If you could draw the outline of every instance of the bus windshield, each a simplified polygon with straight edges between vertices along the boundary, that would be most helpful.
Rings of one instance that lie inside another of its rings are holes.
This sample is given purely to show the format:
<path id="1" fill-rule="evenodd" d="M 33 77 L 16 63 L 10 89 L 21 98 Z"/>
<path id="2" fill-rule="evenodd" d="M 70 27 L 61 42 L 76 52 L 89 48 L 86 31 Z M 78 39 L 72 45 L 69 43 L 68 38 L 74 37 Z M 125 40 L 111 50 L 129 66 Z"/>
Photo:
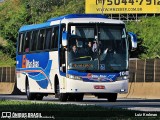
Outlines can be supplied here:
<path id="1" fill-rule="evenodd" d="M 88 71 L 89 72 L 113 72 L 118 71 L 116 72 L 128 70 L 128 49 L 126 35 L 125 26 L 122 24 L 69 24 L 68 29 L 69 36 L 68 39 L 68 68 L 70 70 L 84 71 L 84 72 Z"/>

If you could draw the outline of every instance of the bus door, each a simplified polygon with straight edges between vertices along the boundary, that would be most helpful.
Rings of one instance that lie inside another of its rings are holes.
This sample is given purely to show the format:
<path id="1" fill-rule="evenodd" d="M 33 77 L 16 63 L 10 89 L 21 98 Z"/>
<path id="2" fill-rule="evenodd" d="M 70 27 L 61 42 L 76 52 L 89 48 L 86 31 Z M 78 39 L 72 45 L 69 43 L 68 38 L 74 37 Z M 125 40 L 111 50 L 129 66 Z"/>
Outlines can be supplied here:
<path id="1" fill-rule="evenodd" d="M 65 25 L 61 25 L 60 31 L 61 33 L 60 38 L 61 36 L 60 43 L 60 60 L 59 58 L 60 62 L 60 71 L 64 73 L 66 73 L 66 54 L 67 50 L 66 52 L 67 47 L 66 49 L 67 43 L 67 35 Z"/>

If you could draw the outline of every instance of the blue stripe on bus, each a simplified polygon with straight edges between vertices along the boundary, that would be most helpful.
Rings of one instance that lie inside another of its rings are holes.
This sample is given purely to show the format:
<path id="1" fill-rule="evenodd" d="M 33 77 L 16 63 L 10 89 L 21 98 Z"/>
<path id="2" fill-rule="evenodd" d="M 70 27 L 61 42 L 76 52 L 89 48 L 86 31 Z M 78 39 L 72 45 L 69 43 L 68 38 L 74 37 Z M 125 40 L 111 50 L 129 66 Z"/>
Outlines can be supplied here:
<path id="1" fill-rule="evenodd" d="M 106 16 L 99 14 L 67 14 L 69 15 L 59 16 L 61 17 L 51 18 L 46 21 L 49 22 L 59 20 L 65 19 L 76 18 L 108 18 Z"/>
<path id="2" fill-rule="evenodd" d="M 116 81 L 116 78 L 120 76 L 120 73 L 91 73 L 79 72 L 75 70 L 69 70 L 68 69 L 67 74 L 81 77 L 82 78 L 84 82 L 112 82 Z"/>
<path id="3" fill-rule="evenodd" d="M 36 81 L 41 88 L 46 89 L 48 85 L 49 82 L 46 78 L 45 80 L 37 81 Z"/>
<path id="4" fill-rule="evenodd" d="M 27 31 L 35 29 L 40 29 L 45 28 L 50 26 L 50 22 L 46 22 L 46 23 L 37 24 L 29 25 L 22 26 L 19 31 L 20 32 Z"/>

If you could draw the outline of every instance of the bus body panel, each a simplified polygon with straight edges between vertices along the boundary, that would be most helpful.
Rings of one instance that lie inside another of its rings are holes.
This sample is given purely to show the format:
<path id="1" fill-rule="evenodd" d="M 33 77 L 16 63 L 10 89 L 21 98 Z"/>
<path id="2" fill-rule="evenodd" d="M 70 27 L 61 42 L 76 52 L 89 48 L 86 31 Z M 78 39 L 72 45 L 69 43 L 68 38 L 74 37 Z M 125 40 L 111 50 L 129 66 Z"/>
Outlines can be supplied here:
<path id="1" fill-rule="evenodd" d="M 17 65 L 20 66 L 24 65 L 23 66 L 22 68 L 17 68 L 17 87 L 23 92 L 25 92 L 26 82 L 26 76 L 28 79 L 30 88 L 30 92 L 41 92 L 54 93 L 54 81 L 55 75 L 59 73 L 58 70 L 58 51 L 53 51 L 55 52 L 36 53 L 24 55 L 19 55 L 17 58 L 17 62 L 22 65 Z"/>
<path id="2" fill-rule="evenodd" d="M 78 80 L 68 79 L 67 77 L 66 84 L 67 85 L 66 92 L 69 93 L 127 93 L 128 91 L 128 80 L 125 80 L 113 82 L 86 82 Z M 104 86 L 104 88 L 102 89 L 96 89 L 95 86 Z M 125 91 L 120 91 L 123 90 Z"/>
<path id="3" fill-rule="evenodd" d="M 17 88 L 22 92 L 26 92 L 25 85 L 25 83 L 26 75 L 19 72 L 15 73 L 17 74 Z"/>

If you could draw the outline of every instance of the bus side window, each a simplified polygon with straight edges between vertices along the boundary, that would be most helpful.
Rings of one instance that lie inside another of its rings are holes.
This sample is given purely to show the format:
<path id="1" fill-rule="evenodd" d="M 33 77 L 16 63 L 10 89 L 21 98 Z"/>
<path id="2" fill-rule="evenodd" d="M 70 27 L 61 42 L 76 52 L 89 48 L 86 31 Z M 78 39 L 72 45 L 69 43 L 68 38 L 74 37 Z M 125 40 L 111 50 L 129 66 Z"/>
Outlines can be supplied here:
<path id="1" fill-rule="evenodd" d="M 43 29 L 41 30 L 40 30 L 38 39 L 38 43 L 37 50 L 43 50 L 44 49 L 45 35 L 45 30 Z"/>
<path id="2" fill-rule="evenodd" d="M 54 28 L 52 29 L 51 40 L 51 44 L 50 49 L 53 49 L 54 47 L 54 36 L 55 38 L 54 34 L 55 36 L 54 32 Z"/>
<path id="3" fill-rule="evenodd" d="M 27 32 L 26 35 L 25 39 L 24 52 L 29 52 L 29 48 L 31 35 L 31 32 Z"/>
<path id="4" fill-rule="evenodd" d="M 55 34 L 54 37 L 55 35 L 54 48 L 57 49 L 58 49 L 58 37 L 59 31 L 59 27 L 55 27 L 54 31 L 55 30 L 54 34 L 55 33 Z"/>
<path id="5" fill-rule="evenodd" d="M 18 44 L 18 51 L 19 53 L 23 52 L 23 47 L 25 34 L 24 33 L 20 33 L 19 35 Z"/>
<path id="6" fill-rule="evenodd" d="M 51 49 L 58 49 L 58 39 L 59 27 L 54 27 L 52 31 L 52 38 L 51 45 Z"/>
<path id="7" fill-rule="evenodd" d="M 34 31 L 32 33 L 31 48 L 31 51 L 35 51 L 36 49 L 37 44 L 37 40 L 38 36 L 37 38 L 38 34 L 38 30 Z"/>
<path id="8" fill-rule="evenodd" d="M 51 34 L 52 30 L 53 29 L 49 28 L 47 30 L 46 28 L 46 33 L 45 44 L 45 48 L 47 51 L 50 47 L 51 39 Z"/>

